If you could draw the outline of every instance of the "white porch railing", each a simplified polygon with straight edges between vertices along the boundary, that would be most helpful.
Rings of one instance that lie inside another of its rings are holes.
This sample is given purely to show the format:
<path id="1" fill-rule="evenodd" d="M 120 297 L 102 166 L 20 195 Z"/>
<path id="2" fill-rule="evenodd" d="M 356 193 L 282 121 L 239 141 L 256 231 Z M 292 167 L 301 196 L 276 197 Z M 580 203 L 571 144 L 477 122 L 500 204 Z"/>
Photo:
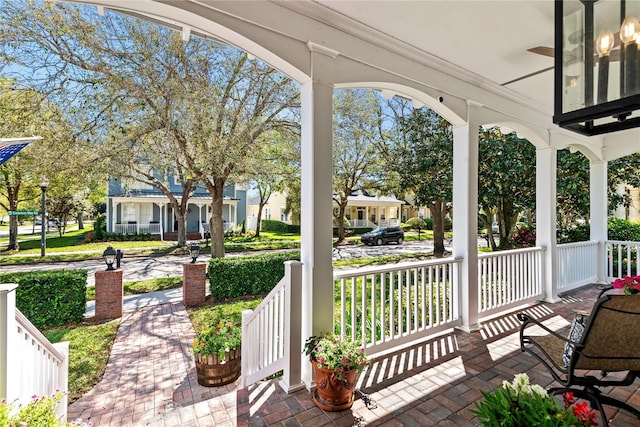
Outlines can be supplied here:
<path id="1" fill-rule="evenodd" d="M 162 235 L 162 228 L 160 223 L 134 223 L 132 224 L 115 224 L 114 229 L 114 233 L 129 234 L 153 234 Z"/>
<path id="2" fill-rule="evenodd" d="M 8 402 L 16 401 L 24 405 L 31 401 L 33 395 L 42 396 L 51 396 L 58 390 L 66 392 L 68 388 L 68 342 L 52 344 L 45 338 L 29 320 L 20 313 L 15 306 L 15 294 L 16 284 L 1 284 L 0 289 L 0 398 L 6 398 Z M 62 421 L 66 423 L 67 409 L 67 400 L 66 395 L 57 407 L 58 415 Z"/>
<path id="3" fill-rule="evenodd" d="M 381 220 L 379 221 L 378 226 L 399 226 L 401 222 L 399 221 L 401 220 L 397 219 L 393 218 L 395 219 L 391 219 Z"/>
<path id="4" fill-rule="evenodd" d="M 598 250 L 599 242 L 595 241 L 585 241 L 573 243 L 557 245 L 556 258 L 557 262 L 556 281 L 557 291 L 562 292 L 570 290 L 587 284 L 596 282 L 598 273 L 598 262 L 603 262 L 598 260 Z"/>
<path id="5" fill-rule="evenodd" d="M 638 256 L 640 248 L 640 242 L 624 241 L 605 241 L 607 258 L 606 262 L 607 280 L 611 281 L 624 276 L 631 275 L 640 275 L 640 268 Z"/>
<path id="6" fill-rule="evenodd" d="M 246 387 L 283 369 L 283 376 L 280 382 L 281 387 L 288 393 L 304 386 L 301 380 L 301 362 L 302 344 L 301 339 L 302 293 L 302 264 L 298 261 L 285 261 L 285 276 L 254 310 L 246 310 L 242 312 L 242 338 L 243 342 L 241 360 L 242 371 L 241 378 L 241 387 Z"/>
<path id="7" fill-rule="evenodd" d="M 361 220 L 357 219 L 352 219 L 347 223 L 349 224 L 345 223 L 345 227 L 348 228 L 375 228 L 376 224 L 368 220 L 364 219 Z M 334 227 L 337 227 L 337 224 L 335 224 Z"/>
<path id="8" fill-rule="evenodd" d="M 542 269 L 542 258 L 543 248 L 538 247 L 478 254 L 479 310 L 481 317 L 486 317 L 532 301 L 543 295 Z"/>
<path id="9" fill-rule="evenodd" d="M 450 328 L 460 324 L 458 293 L 459 285 L 458 260 L 453 258 L 442 259 L 366 268 L 344 271 L 334 271 L 334 279 L 336 296 L 340 301 L 335 314 L 336 332 L 362 342 L 369 356 L 389 349 Z"/>
<path id="10" fill-rule="evenodd" d="M 199 224 L 199 232 L 201 236 L 202 239 L 206 238 L 208 234 L 209 238 L 210 236 L 210 226 L 208 222 L 204 222 Z M 226 232 L 230 232 L 235 231 L 236 227 L 236 223 L 234 222 L 226 222 L 226 220 L 223 224 L 223 231 Z"/>

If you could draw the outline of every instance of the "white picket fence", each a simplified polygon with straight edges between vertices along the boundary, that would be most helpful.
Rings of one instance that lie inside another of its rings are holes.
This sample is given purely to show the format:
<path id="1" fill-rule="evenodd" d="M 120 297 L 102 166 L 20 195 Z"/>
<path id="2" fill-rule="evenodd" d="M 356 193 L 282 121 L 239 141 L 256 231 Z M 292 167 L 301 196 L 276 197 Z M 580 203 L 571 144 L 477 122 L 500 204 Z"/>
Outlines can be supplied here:
<path id="1" fill-rule="evenodd" d="M 40 396 L 51 396 L 57 391 L 67 392 L 68 388 L 68 342 L 51 344 L 27 318 L 23 316 L 15 306 L 15 296 L 16 284 L 0 284 L 0 398 L 6 398 L 8 402 L 16 402 L 24 405 L 31 401 L 33 395 Z M 66 423 L 67 411 L 67 400 L 66 395 L 57 407 L 58 417 Z"/>

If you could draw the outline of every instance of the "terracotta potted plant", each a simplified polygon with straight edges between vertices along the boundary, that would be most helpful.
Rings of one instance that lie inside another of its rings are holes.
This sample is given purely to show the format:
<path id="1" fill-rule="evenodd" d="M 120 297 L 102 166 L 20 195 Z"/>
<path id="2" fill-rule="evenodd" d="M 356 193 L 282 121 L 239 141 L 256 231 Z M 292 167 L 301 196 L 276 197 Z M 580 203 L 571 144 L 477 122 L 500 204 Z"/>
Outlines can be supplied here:
<path id="1" fill-rule="evenodd" d="M 362 371 L 369 361 L 360 343 L 348 339 L 337 335 L 326 335 L 322 336 L 313 336 L 307 339 L 304 349 L 312 364 L 316 387 L 312 394 L 313 402 L 322 409 L 328 411 L 341 411 L 351 407 L 354 399 L 354 391 L 357 374 Z"/>
<path id="2" fill-rule="evenodd" d="M 240 376 L 241 368 L 241 330 L 240 326 L 232 324 L 224 324 L 221 322 L 213 327 L 201 332 L 194 341 L 193 345 L 198 383 L 204 386 L 219 386 L 233 382 Z"/>

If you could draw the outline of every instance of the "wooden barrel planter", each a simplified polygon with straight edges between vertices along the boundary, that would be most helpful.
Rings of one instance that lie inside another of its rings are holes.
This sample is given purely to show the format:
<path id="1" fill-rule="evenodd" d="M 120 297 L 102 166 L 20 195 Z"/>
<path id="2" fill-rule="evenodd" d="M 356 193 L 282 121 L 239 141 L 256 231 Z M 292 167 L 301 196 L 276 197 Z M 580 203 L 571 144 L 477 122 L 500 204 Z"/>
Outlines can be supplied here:
<path id="1" fill-rule="evenodd" d="M 208 387 L 225 385 L 233 382 L 237 380 L 241 373 L 241 349 L 239 348 L 227 352 L 221 361 L 217 355 L 196 355 L 196 364 L 197 380 L 200 385 Z"/>

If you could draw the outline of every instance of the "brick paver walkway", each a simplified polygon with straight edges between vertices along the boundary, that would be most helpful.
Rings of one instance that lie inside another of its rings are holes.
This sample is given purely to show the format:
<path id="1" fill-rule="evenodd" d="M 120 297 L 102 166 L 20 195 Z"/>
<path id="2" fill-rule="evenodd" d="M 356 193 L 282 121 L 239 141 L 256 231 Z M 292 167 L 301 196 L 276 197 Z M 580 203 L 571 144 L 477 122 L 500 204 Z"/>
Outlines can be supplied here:
<path id="1" fill-rule="evenodd" d="M 484 323 L 481 330 L 470 334 L 456 331 L 375 360 L 359 379 L 359 387 L 373 399 L 378 406 L 369 410 L 359 398 L 350 410 L 337 413 L 324 412 L 315 406 L 306 390 L 287 395 L 281 391 L 276 380 L 266 380 L 241 391 L 236 384 L 209 388 L 197 384 L 192 356 L 189 351 L 195 333 L 182 303 L 172 303 L 138 310 L 123 317 L 104 378 L 93 390 L 69 406 L 69 420 L 79 417 L 92 420 L 95 426 L 348 426 L 479 426 L 470 412 L 474 402 L 481 399 L 480 390 L 490 390 L 519 373 L 528 373 L 532 381 L 545 387 L 552 385 L 551 376 L 532 357 L 520 352 L 518 341 L 519 322 L 513 313 Z M 567 296 L 558 304 L 540 304 L 525 310 L 554 328 L 566 329 L 572 318 L 574 309 L 589 310 L 598 292 L 590 286 Z M 640 407 L 637 381 L 632 387 L 620 387 L 604 391 Z M 612 426 L 627 427 L 640 425 L 640 420 L 611 410 Z"/>

